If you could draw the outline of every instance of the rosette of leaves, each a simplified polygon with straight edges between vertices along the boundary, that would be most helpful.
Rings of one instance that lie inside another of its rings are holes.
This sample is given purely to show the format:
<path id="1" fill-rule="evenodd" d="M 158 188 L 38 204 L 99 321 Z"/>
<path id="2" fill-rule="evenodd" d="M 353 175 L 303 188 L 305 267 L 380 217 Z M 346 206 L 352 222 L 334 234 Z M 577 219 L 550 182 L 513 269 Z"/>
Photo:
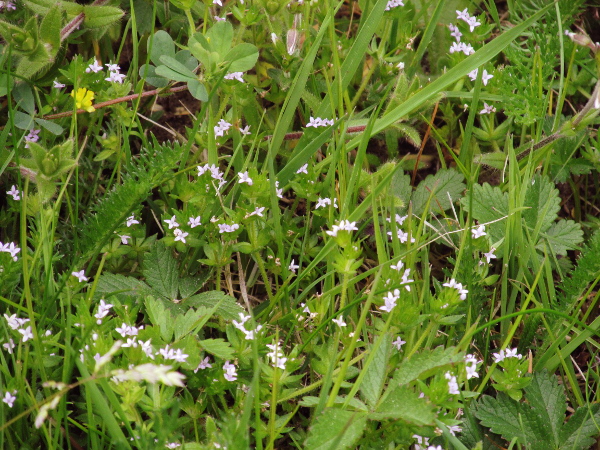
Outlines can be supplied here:
<path id="1" fill-rule="evenodd" d="M 233 44 L 233 26 L 228 22 L 217 22 L 204 34 L 196 33 L 188 40 L 188 49 L 175 52 L 175 44 L 170 35 L 164 31 L 157 31 L 148 44 L 151 62 L 155 65 L 146 64 L 140 68 L 140 76 L 145 77 L 147 82 L 152 85 L 161 88 L 166 87 L 170 82 L 175 81 L 187 83 L 188 89 L 193 96 L 201 101 L 208 101 L 208 94 L 205 84 L 213 76 L 225 70 L 229 72 L 243 72 L 251 69 L 255 64 L 258 58 L 258 49 L 254 45 L 247 43 Z M 203 69 L 198 75 L 194 72 L 200 63 Z"/>

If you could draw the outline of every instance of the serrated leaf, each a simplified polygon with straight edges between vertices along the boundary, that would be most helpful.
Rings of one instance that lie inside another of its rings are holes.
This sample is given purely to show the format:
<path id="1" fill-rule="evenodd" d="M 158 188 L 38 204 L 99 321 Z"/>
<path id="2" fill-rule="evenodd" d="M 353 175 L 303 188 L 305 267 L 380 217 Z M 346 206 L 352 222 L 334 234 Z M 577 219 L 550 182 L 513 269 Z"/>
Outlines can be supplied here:
<path id="1" fill-rule="evenodd" d="M 499 187 L 493 187 L 486 182 L 482 185 L 473 185 L 472 202 L 472 216 L 480 223 L 487 223 L 497 221 L 486 226 L 493 242 L 499 241 L 505 235 L 505 222 L 496 220 L 503 218 L 508 215 L 508 194 L 502 192 Z M 469 209 L 469 201 L 466 196 L 462 201 L 462 206 Z"/>
<path id="2" fill-rule="evenodd" d="M 215 314 L 226 320 L 230 320 L 239 319 L 239 313 L 245 310 L 236 302 L 234 298 L 219 291 L 210 291 L 192 296 L 182 301 L 181 306 L 185 308 L 193 307 L 196 308 L 202 307 L 211 308 L 221 300 L 221 303 L 216 310 Z"/>
<path id="3" fill-rule="evenodd" d="M 170 342 L 172 339 L 174 328 L 173 330 L 174 322 L 170 312 L 165 306 L 163 301 L 150 296 L 145 299 L 146 312 L 152 324 L 159 328 L 162 339 L 166 342 Z"/>
<path id="4" fill-rule="evenodd" d="M 209 312 L 207 308 L 200 308 L 196 309 L 189 309 L 185 314 L 181 314 L 176 317 L 174 327 L 174 331 L 175 333 L 174 338 L 176 342 L 193 331 L 200 323 L 203 317 L 207 315 Z"/>
<path id="5" fill-rule="evenodd" d="M 436 411 L 436 406 L 424 398 L 419 398 L 419 395 L 410 388 L 406 386 L 394 386 L 377 407 L 375 412 L 369 414 L 369 418 L 373 420 L 397 419 L 419 426 L 434 425 L 437 416 Z"/>
<path id="6" fill-rule="evenodd" d="M 206 351 L 221 359 L 225 360 L 229 360 L 233 359 L 234 354 L 234 350 L 229 343 L 223 339 L 219 338 L 217 339 L 207 339 L 199 341 L 199 345 Z"/>
<path id="7" fill-rule="evenodd" d="M 464 178 L 463 175 L 454 169 L 440 169 L 436 174 L 430 175 L 422 181 L 412 195 L 413 213 L 419 216 L 423 214 L 426 204 L 431 196 L 430 211 L 436 213 L 440 213 L 450 208 L 452 203 L 460 199 L 466 187 L 463 182 Z"/>
<path id="8" fill-rule="evenodd" d="M 325 409 L 322 414 L 317 417 L 310 429 L 308 437 L 305 442 L 304 448 L 308 450 L 318 450 L 343 449 L 352 448 L 362 435 L 366 426 L 366 414 L 338 409 Z"/>
<path id="9" fill-rule="evenodd" d="M 548 180 L 546 176 L 535 175 L 532 181 L 532 185 L 528 186 L 523 205 L 530 208 L 522 212 L 522 216 L 526 224 L 533 230 L 537 228 L 543 233 L 548 230 L 557 217 L 558 212 L 560 208 L 560 199 L 559 194 L 553 183 Z"/>
<path id="10" fill-rule="evenodd" d="M 412 189 L 410 183 L 410 175 L 404 171 L 398 170 L 394 175 L 390 183 L 389 189 L 390 193 L 400 200 L 403 205 L 407 205 L 410 198 Z"/>
<path id="11" fill-rule="evenodd" d="M 172 301 L 177 300 L 179 279 L 178 276 L 177 263 L 172 254 L 170 249 L 166 247 L 162 241 L 157 241 L 150 250 L 144 257 L 143 271 L 142 272 L 146 279 L 147 284 L 159 295 Z"/>
<path id="12" fill-rule="evenodd" d="M 95 297 L 98 297 L 112 295 L 122 295 L 134 297 L 140 297 L 150 294 L 151 289 L 147 284 L 132 277 L 128 277 L 118 274 L 107 273 L 102 274 L 99 278 L 95 293 Z"/>
<path id="13" fill-rule="evenodd" d="M 558 447 L 560 431 L 564 421 L 567 408 L 566 399 L 563 388 L 559 386 L 556 376 L 549 376 L 548 372 L 545 370 L 536 374 L 532 381 L 525 389 L 526 398 L 530 406 L 539 418 L 544 427 L 544 434 L 552 437 L 556 447 Z"/>
<path id="14" fill-rule="evenodd" d="M 120 20 L 124 13 L 121 9 L 113 6 L 86 5 L 83 9 L 84 16 L 84 25 L 89 28 L 98 28 L 107 27 Z"/>
<path id="15" fill-rule="evenodd" d="M 585 449 L 590 447 L 596 442 L 596 438 L 600 433 L 600 405 L 596 403 L 588 406 L 580 407 L 569 419 L 568 423 L 561 428 L 560 437 L 561 448 L 566 449 Z"/>
<path id="16" fill-rule="evenodd" d="M 560 220 L 555 223 L 544 233 L 542 235 L 556 254 L 565 256 L 568 250 L 572 250 L 577 249 L 579 244 L 583 241 L 583 232 L 581 229 L 581 225 L 571 220 Z M 541 242 L 535 247 L 543 251 L 544 244 Z"/>
<path id="17" fill-rule="evenodd" d="M 379 346 L 372 361 L 366 369 L 366 373 L 360 386 L 360 392 L 370 408 L 374 408 L 378 401 L 381 394 L 386 376 L 387 366 L 392 347 L 390 334 L 386 333 L 381 339 L 382 341 Z"/>
<path id="18" fill-rule="evenodd" d="M 451 347 L 445 348 L 440 346 L 432 350 L 425 350 L 420 353 L 414 355 L 410 358 L 403 361 L 400 366 L 396 371 L 393 377 L 393 382 L 402 385 L 406 384 L 423 376 L 428 374 L 429 371 L 452 363 L 456 363 L 462 360 L 462 353 L 456 353 L 456 347 Z"/>
<path id="19" fill-rule="evenodd" d="M 158 30 L 154 35 L 152 41 L 152 49 L 150 54 L 150 58 L 153 63 L 157 66 L 161 64 L 160 57 L 163 56 L 167 56 L 173 58 L 176 56 L 175 51 L 175 44 L 169 33 L 163 30 Z M 150 39 L 148 39 L 148 50 L 150 50 Z"/>

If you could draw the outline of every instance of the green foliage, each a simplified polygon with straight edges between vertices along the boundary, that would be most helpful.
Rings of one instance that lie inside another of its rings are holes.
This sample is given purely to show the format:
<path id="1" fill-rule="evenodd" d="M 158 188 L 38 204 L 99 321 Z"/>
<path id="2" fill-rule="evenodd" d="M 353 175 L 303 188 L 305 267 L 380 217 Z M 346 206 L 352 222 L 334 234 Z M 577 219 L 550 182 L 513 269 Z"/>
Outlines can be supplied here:
<path id="1" fill-rule="evenodd" d="M 528 403 L 518 402 L 501 393 L 495 398 L 488 396 L 484 396 L 474 404 L 474 413 L 484 426 L 489 427 L 492 432 L 499 434 L 508 441 L 515 439 L 522 445 L 531 450 L 554 449 L 588 448 L 596 441 L 593 437 L 597 435 L 599 430 L 597 422 L 600 418 L 600 412 L 596 406 L 578 408 L 565 424 L 565 416 L 567 409 L 567 405 L 563 387 L 559 386 L 557 377 L 544 371 L 534 374 L 532 382 L 525 390 L 525 397 Z"/>
<path id="2" fill-rule="evenodd" d="M 352 448 L 361 436 L 366 426 L 367 418 L 365 413 L 354 412 L 331 408 L 324 411 L 321 415 L 316 418 L 315 422 L 310 431 L 304 448 L 314 450 L 323 450 L 333 448 L 343 449 Z"/>

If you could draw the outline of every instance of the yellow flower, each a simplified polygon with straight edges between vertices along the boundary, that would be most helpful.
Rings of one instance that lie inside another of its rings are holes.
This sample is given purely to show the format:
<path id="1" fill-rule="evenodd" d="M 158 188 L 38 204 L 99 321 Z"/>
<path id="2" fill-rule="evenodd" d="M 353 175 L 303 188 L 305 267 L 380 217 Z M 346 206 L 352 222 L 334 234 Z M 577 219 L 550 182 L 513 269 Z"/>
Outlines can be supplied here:
<path id="1" fill-rule="evenodd" d="M 94 98 L 95 93 L 92 91 L 85 88 L 79 88 L 75 95 L 73 90 L 70 94 L 75 100 L 75 102 L 77 109 L 83 109 L 88 112 L 92 112 L 96 110 L 92 105 L 92 101 Z"/>

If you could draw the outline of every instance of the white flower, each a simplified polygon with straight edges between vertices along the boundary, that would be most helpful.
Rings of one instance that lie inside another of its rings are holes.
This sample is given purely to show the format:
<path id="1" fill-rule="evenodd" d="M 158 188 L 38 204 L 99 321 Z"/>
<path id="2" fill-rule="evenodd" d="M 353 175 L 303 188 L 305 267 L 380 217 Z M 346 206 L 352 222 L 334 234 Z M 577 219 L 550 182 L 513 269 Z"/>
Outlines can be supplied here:
<path id="1" fill-rule="evenodd" d="M 406 286 L 404 286 L 407 291 L 409 291 L 411 290 L 411 286 L 408 284 L 415 281 L 415 280 L 407 278 L 410 276 L 410 268 L 405 269 L 405 270 L 401 280 L 401 284 Z"/>
<path id="2" fill-rule="evenodd" d="M 455 376 L 451 375 L 450 372 L 446 372 L 445 377 L 448 381 L 448 386 L 449 394 L 454 395 L 456 395 L 461 394 L 460 393 L 457 381 Z"/>
<path id="3" fill-rule="evenodd" d="M 103 70 L 102 64 L 101 66 L 96 59 L 95 61 L 94 59 L 94 63 L 89 65 L 88 68 L 86 68 L 85 72 L 88 73 L 92 72 L 97 73 Z"/>
<path id="4" fill-rule="evenodd" d="M 177 227 L 174 231 L 175 239 L 173 240 L 178 241 L 180 241 L 184 243 L 186 243 L 186 239 L 185 238 L 190 234 L 178 228 Z"/>
<path id="5" fill-rule="evenodd" d="M 456 10 L 457 16 L 457 20 L 461 20 L 461 19 L 466 21 L 470 16 L 466 7 L 463 11 Z"/>
<path id="6" fill-rule="evenodd" d="M 227 20 L 224 18 L 222 18 L 218 16 L 214 16 L 215 21 L 219 22 L 223 22 Z"/>
<path id="7" fill-rule="evenodd" d="M 109 71 L 114 72 L 119 72 L 121 69 L 119 65 L 115 64 L 114 64 L 109 63 L 105 64 Z"/>
<path id="8" fill-rule="evenodd" d="M 490 105 L 488 105 L 485 101 L 484 103 L 484 109 L 483 109 L 478 113 L 483 114 L 489 114 L 493 112 L 496 112 L 496 108 Z"/>
<path id="9" fill-rule="evenodd" d="M 265 207 L 256 207 L 254 211 L 251 213 L 249 213 L 247 217 L 254 216 L 252 215 L 257 215 L 261 217 L 264 217 L 263 214 Z"/>
<path id="10" fill-rule="evenodd" d="M 229 73 L 224 76 L 224 79 L 229 80 L 234 80 L 234 79 L 240 82 L 244 83 L 244 81 L 242 77 L 243 76 L 243 72 L 232 72 L 234 73 Z"/>
<path id="11" fill-rule="evenodd" d="M 16 346 L 12 338 L 7 341 L 9 342 L 3 344 L 3 347 L 7 350 L 9 354 L 12 354 L 15 347 Z"/>
<path id="12" fill-rule="evenodd" d="M 451 36 L 455 38 L 457 42 L 460 42 L 460 37 L 461 39 L 462 34 L 459 30 L 458 27 L 452 24 L 449 24 L 448 27 L 449 28 L 451 32 Z"/>
<path id="13" fill-rule="evenodd" d="M 271 361 L 274 368 L 278 368 L 285 371 L 285 364 L 287 360 L 283 353 L 280 349 L 280 345 L 278 341 L 273 344 L 269 344 L 265 345 L 272 351 L 267 353 L 267 357 L 271 358 Z"/>
<path id="14" fill-rule="evenodd" d="M 487 85 L 488 81 L 494 77 L 486 71 L 488 70 L 484 70 L 482 76 L 482 81 L 484 85 Z M 474 81 L 477 79 L 478 73 L 478 69 L 475 69 L 468 74 L 468 75 L 471 80 Z"/>
<path id="15" fill-rule="evenodd" d="M 506 350 L 506 354 L 505 352 L 506 358 L 514 358 L 521 359 L 522 357 L 522 355 L 521 354 L 517 354 L 518 349 L 516 348 L 511 349 L 513 350 L 507 349 Z"/>
<path id="16" fill-rule="evenodd" d="M 137 347 L 138 345 L 137 339 L 135 337 L 133 338 L 128 338 L 126 342 L 127 343 L 122 344 L 121 347 Z"/>
<path id="17" fill-rule="evenodd" d="M 140 222 L 136 219 L 135 218 L 133 214 L 126 219 L 126 226 L 129 227 L 130 227 L 135 224 L 139 224 Z"/>
<path id="18" fill-rule="evenodd" d="M 115 82 L 121 84 L 122 84 L 124 79 L 126 78 L 126 74 L 121 74 L 117 72 L 109 72 L 109 77 L 105 78 L 106 81 Z"/>
<path id="19" fill-rule="evenodd" d="M 251 317 L 250 315 L 246 315 L 242 312 L 239 313 L 240 321 L 239 323 L 235 320 L 232 321 L 232 323 L 235 327 L 244 332 L 246 331 L 244 325 Z"/>
<path id="20" fill-rule="evenodd" d="M 316 127 L 314 128 L 320 127 L 324 127 L 333 125 L 334 121 L 329 119 L 313 118 L 311 115 L 309 122 L 305 127 Z"/>
<path id="21" fill-rule="evenodd" d="M 177 222 L 176 220 L 176 216 L 174 215 L 170 218 L 172 219 L 164 220 L 164 222 L 168 224 L 169 228 L 169 229 L 176 228 L 180 226 Z"/>
<path id="22" fill-rule="evenodd" d="M 470 365 L 472 366 L 467 365 L 466 367 L 465 365 L 466 371 L 467 380 L 468 379 L 475 378 L 473 377 L 479 378 L 479 376 L 477 372 L 477 368 L 476 365 Z"/>
<path id="23" fill-rule="evenodd" d="M 387 295 L 383 297 L 384 303 L 385 302 L 384 306 L 379 307 L 380 310 L 387 312 L 391 312 L 396 305 L 396 301 L 398 300 L 398 296 L 395 296 L 392 292 L 388 292 L 388 294 Z"/>
<path id="24" fill-rule="evenodd" d="M 495 250 L 495 248 L 491 248 L 489 252 L 483 254 L 486 259 L 488 264 L 489 264 L 491 259 L 496 259 L 496 255 L 493 253 Z"/>
<path id="25" fill-rule="evenodd" d="M 504 349 L 502 349 L 497 353 L 493 353 L 494 361 L 494 363 L 499 363 L 505 359 L 505 353 Z"/>
<path id="26" fill-rule="evenodd" d="M 202 224 L 200 223 L 201 217 L 199 216 L 195 217 L 190 217 L 187 224 L 192 228 L 194 228 Z"/>
<path id="27" fill-rule="evenodd" d="M 180 373 L 175 371 L 171 371 L 172 366 L 155 365 L 155 364 L 148 363 L 132 367 L 129 371 L 117 370 L 111 372 L 114 376 L 116 380 L 121 381 L 131 380 L 132 381 L 145 381 L 151 383 L 161 382 L 168 386 L 175 386 L 184 387 L 183 379 L 186 377 Z"/>
<path id="28" fill-rule="evenodd" d="M 283 198 L 283 188 L 279 188 L 279 181 L 276 181 L 275 186 L 276 184 L 276 194 L 278 198 Z"/>
<path id="29" fill-rule="evenodd" d="M 305 173 L 303 174 L 308 174 L 307 168 L 308 170 L 308 165 L 307 163 L 303 165 L 296 171 L 296 174 Z"/>
<path id="30" fill-rule="evenodd" d="M 227 232 L 229 233 L 234 232 L 238 229 L 239 229 L 239 225 L 234 223 L 235 224 L 230 225 L 228 224 L 218 224 L 219 230 L 219 231 L 221 234 Z"/>
<path id="31" fill-rule="evenodd" d="M 79 282 L 84 282 L 88 281 L 88 278 L 85 276 L 84 271 L 85 270 L 82 270 L 78 272 L 73 271 L 71 275 L 77 277 Z"/>
<path id="32" fill-rule="evenodd" d="M 239 130 L 241 134 L 245 136 L 250 135 L 251 135 L 250 129 L 250 125 L 246 125 L 244 128 L 240 128 Z"/>
<path id="33" fill-rule="evenodd" d="M 218 6 L 223 6 L 222 3 L 222 1 L 220 0 L 213 0 L 213 4 L 220 5 Z"/>
<path id="34" fill-rule="evenodd" d="M 232 125 L 232 124 L 225 121 L 225 120 L 221 119 L 214 128 L 214 132 L 216 137 L 219 136 L 224 136 L 224 133 L 226 133 Z"/>
<path id="35" fill-rule="evenodd" d="M 13 197 L 13 200 L 17 201 L 21 199 L 19 190 L 17 189 L 15 185 L 12 185 L 10 190 L 6 192 L 9 195 Z"/>
<path id="36" fill-rule="evenodd" d="M 122 244 L 127 245 L 129 240 L 130 238 L 131 240 L 131 236 L 127 235 L 117 235 L 120 237 Z"/>
<path id="37" fill-rule="evenodd" d="M 485 231 L 485 227 L 484 225 L 480 225 L 476 228 L 472 228 L 471 231 L 473 240 L 474 239 L 478 239 L 478 238 L 486 235 L 487 234 Z"/>
<path id="38" fill-rule="evenodd" d="M 199 364 L 197 368 L 194 371 L 196 374 L 198 370 L 203 370 L 207 368 L 212 368 L 212 366 L 210 363 L 210 359 L 207 355 Z"/>
<path id="39" fill-rule="evenodd" d="M 324 198 L 319 197 L 316 205 L 315 206 L 315 210 L 321 208 L 323 208 L 329 205 L 331 205 L 331 201 L 328 197 Z"/>
<path id="40" fill-rule="evenodd" d="M 404 62 L 400 62 L 395 66 L 400 70 L 404 70 L 405 66 L 405 63 Z"/>
<path id="41" fill-rule="evenodd" d="M 236 381 L 237 379 L 237 373 L 235 365 L 231 364 L 228 359 L 225 364 L 223 366 L 223 370 L 225 371 L 224 378 L 228 381 Z"/>
<path id="42" fill-rule="evenodd" d="M 122 326 L 115 329 L 122 337 L 130 336 L 134 336 L 138 334 L 138 329 L 134 327 L 130 326 L 125 323 L 122 323 Z"/>
<path id="43" fill-rule="evenodd" d="M 26 327 L 28 328 L 22 329 L 20 329 L 17 331 L 23 335 L 22 341 L 25 342 L 30 339 L 34 339 L 32 338 L 34 337 L 31 329 L 31 326 Z"/>
<path id="44" fill-rule="evenodd" d="M 390 268 L 398 271 L 398 272 L 404 267 L 404 263 L 401 261 L 397 261 L 399 262 L 395 265 L 391 265 Z"/>
<path id="45" fill-rule="evenodd" d="M 301 268 L 300 267 L 300 266 L 295 264 L 295 260 L 293 259 L 292 259 L 290 264 L 288 268 L 291 271 L 295 274 L 297 269 Z"/>
<path id="46" fill-rule="evenodd" d="M 342 327 L 346 327 L 347 325 L 344 321 L 342 316 L 340 316 L 336 319 L 332 319 L 332 321 L 336 323 L 340 328 Z"/>
<path id="47" fill-rule="evenodd" d="M 241 172 L 237 174 L 240 178 L 238 182 L 241 184 L 242 183 L 246 183 L 251 186 L 253 185 L 253 181 L 249 176 L 247 171 L 245 172 Z"/>
<path id="48" fill-rule="evenodd" d="M 392 345 L 395 346 L 398 351 L 400 351 L 402 347 L 406 342 L 407 341 L 403 341 L 399 335 L 396 340 L 392 342 Z"/>
<path id="49" fill-rule="evenodd" d="M 146 340 L 148 341 L 138 341 L 139 344 L 142 350 L 146 355 L 148 357 L 154 360 L 155 358 L 153 351 L 153 349 L 151 343 L 151 339 Z"/>
<path id="50" fill-rule="evenodd" d="M 57 89 L 60 89 L 65 87 L 65 84 L 61 83 L 60 83 L 56 80 L 54 80 L 53 83 L 53 87 Z"/>
<path id="51" fill-rule="evenodd" d="M 7 404 L 11 409 L 16 399 L 15 393 L 16 394 L 17 393 L 16 389 L 11 396 L 11 393 L 8 391 L 6 391 L 4 397 L 2 401 Z"/>

